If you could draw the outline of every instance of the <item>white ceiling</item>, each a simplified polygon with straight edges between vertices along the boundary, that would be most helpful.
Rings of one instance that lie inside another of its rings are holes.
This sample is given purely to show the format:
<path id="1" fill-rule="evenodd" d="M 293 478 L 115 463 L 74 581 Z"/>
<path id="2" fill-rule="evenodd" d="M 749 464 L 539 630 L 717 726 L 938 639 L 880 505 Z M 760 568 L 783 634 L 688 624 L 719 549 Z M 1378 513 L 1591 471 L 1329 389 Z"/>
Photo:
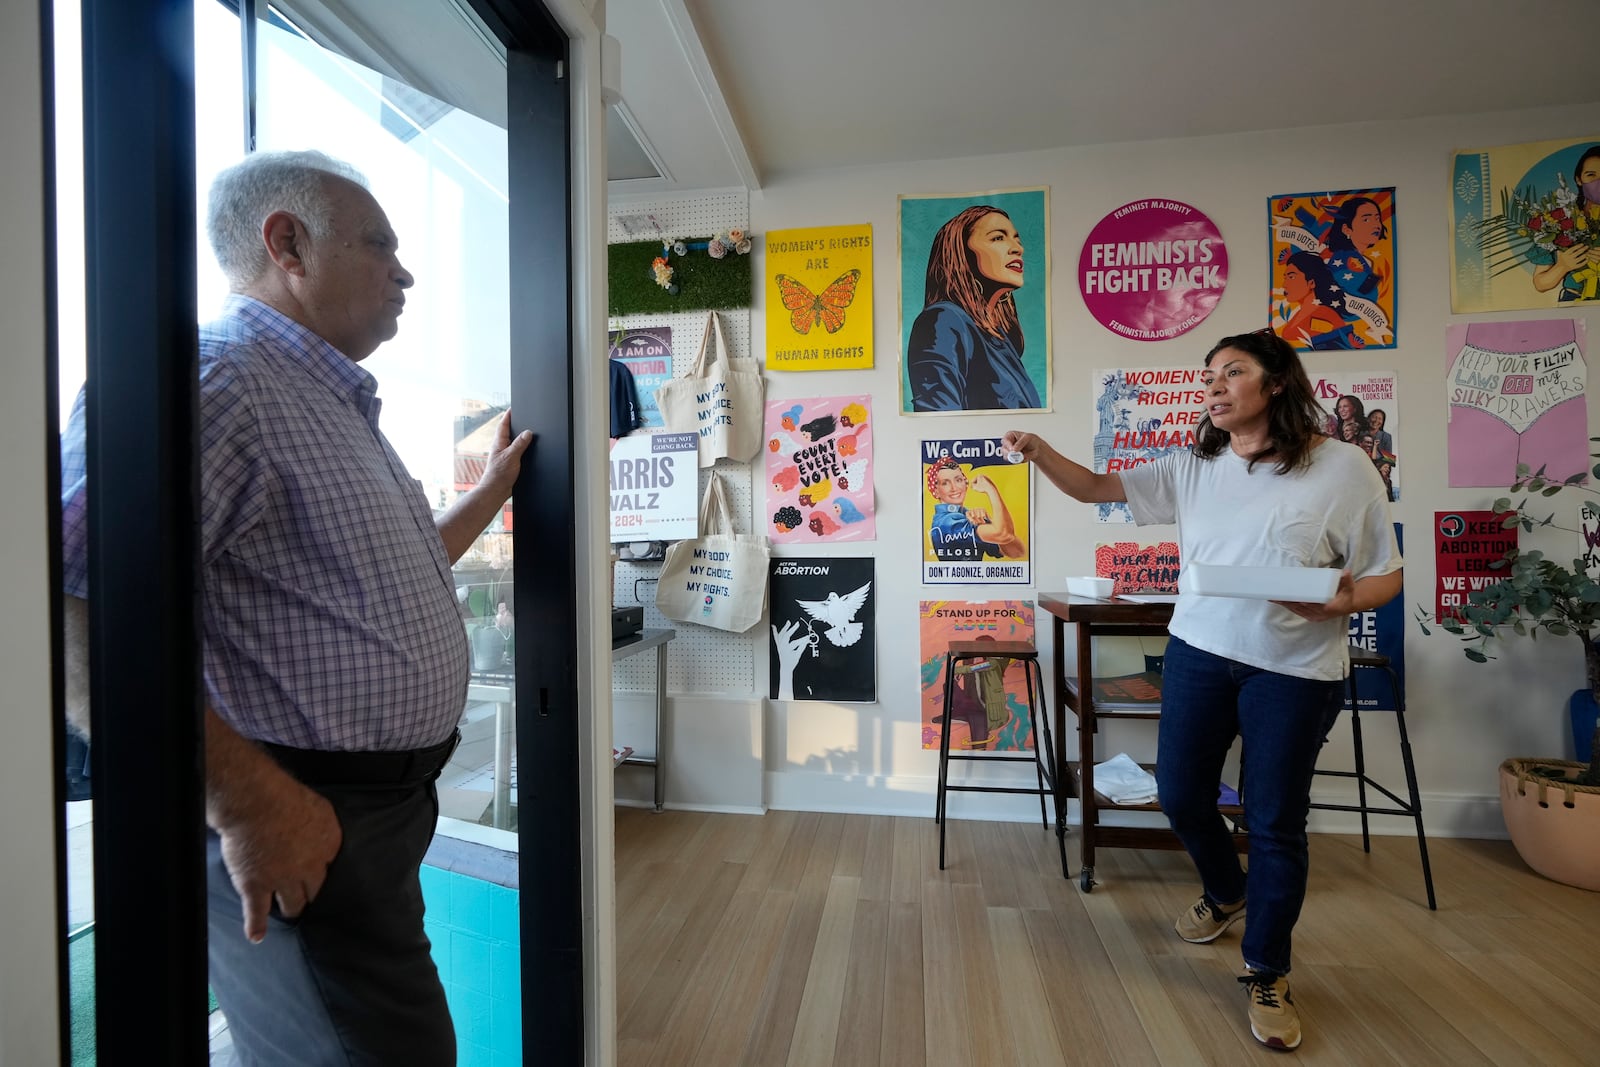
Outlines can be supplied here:
<path id="1" fill-rule="evenodd" d="M 763 186 L 804 171 L 1105 143 L 1507 110 L 1600 100 L 1592 54 L 1599 0 L 1363 0 L 1316 4 L 1285 0 L 605 0 L 606 29 L 622 42 L 622 104 L 669 178 L 613 183 L 613 191 Z M 1307 153 L 1361 153 L 1361 143 L 1306 136 Z"/>

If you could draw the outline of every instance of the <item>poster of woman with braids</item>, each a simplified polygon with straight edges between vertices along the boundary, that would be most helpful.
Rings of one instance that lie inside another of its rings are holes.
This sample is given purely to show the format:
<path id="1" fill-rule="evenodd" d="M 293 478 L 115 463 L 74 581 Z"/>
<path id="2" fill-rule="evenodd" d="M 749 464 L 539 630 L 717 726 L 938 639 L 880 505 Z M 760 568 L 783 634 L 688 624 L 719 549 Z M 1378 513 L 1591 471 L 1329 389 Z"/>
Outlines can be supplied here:
<path id="1" fill-rule="evenodd" d="M 1395 189 L 1391 188 L 1276 195 L 1268 199 L 1273 286 L 1269 299 L 1270 327 L 1299 351 L 1351 350 L 1395 347 L 1397 310 Z"/>

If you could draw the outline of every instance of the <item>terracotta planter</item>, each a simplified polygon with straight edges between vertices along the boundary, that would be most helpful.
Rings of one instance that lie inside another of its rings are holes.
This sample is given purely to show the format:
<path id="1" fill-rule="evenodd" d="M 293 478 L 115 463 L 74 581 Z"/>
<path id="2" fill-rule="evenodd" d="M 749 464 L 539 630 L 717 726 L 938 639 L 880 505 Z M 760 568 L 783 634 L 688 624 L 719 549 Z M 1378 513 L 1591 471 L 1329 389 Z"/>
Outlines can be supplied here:
<path id="1" fill-rule="evenodd" d="M 1560 760 L 1515 758 L 1505 760 L 1500 767 L 1500 792 L 1503 815 L 1513 842 L 1521 858 L 1535 871 L 1553 880 L 1600 893 L 1600 789 L 1531 773 L 1536 767 L 1564 770 L 1569 778 L 1583 769 L 1583 764 Z"/>

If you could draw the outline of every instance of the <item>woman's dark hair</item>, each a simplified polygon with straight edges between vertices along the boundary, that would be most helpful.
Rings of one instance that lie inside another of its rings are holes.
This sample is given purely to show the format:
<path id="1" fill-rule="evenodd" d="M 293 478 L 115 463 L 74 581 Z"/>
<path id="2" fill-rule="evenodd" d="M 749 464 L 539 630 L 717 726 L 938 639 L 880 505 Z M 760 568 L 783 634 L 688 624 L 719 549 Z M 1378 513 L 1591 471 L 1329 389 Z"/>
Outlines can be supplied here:
<path id="1" fill-rule="evenodd" d="M 1384 416 L 1384 425 L 1386 428 L 1387 422 L 1387 418 L 1386 411 L 1381 408 L 1375 408 L 1366 413 L 1369 427 L 1373 418 L 1380 415 Z M 1382 427 L 1377 428 L 1381 429 Z"/>
<path id="2" fill-rule="evenodd" d="M 1387 226 L 1382 221 L 1382 210 L 1375 200 L 1364 197 L 1351 197 L 1341 203 L 1335 211 L 1326 242 L 1327 249 L 1334 251 L 1354 250 L 1354 244 L 1344 229 L 1353 223 L 1354 218 L 1363 205 L 1370 205 L 1379 213 L 1380 223 L 1380 237 L 1387 237 Z"/>
<path id="3" fill-rule="evenodd" d="M 925 308 L 941 301 L 953 303 L 965 310 L 981 328 L 994 336 L 1009 338 L 1019 354 L 1023 351 L 1023 337 L 1012 291 L 1008 289 L 990 309 L 988 300 L 994 285 L 978 273 L 973 255 L 967 244 L 978 221 L 991 213 L 1011 219 L 1005 211 L 989 205 L 974 205 L 966 208 L 944 224 L 935 235 L 930 249 L 925 286 Z"/>
<path id="4" fill-rule="evenodd" d="M 1587 149 L 1575 164 L 1573 173 L 1576 190 L 1579 194 L 1580 202 L 1592 203 L 1582 192 L 1581 175 L 1584 163 L 1591 158 L 1600 159 L 1600 143 Z"/>
<path id="5" fill-rule="evenodd" d="M 1307 251 L 1297 251 L 1288 256 L 1286 264 L 1294 267 L 1302 273 L 1312 285 L 1314 295 L 1318 302 L 1343 316 L 1343 301 L 1333 277 L 1332 271 L 1320 255 Z"/>
<path id="6" fill-rule="evenodd" d="M 1293 347 L 1268 328 L 1250 333 L 1223 337 L 1205 356 L 1204 365 L 1209 367 L 1214 357 L 1223 349 L 1234 349 L 1252 357 L 1266 371 L 1263 386 L 1268 392 L 1268 445 L 1248 458 L 1250 470 L 1259 460 L 1275 459 L 1275 473 L 1284 474 L 1308 465 L 1311 451 L 1324 423 L 1325 413 L 1319 405 L 1300 359 Z M 1231 435 L 1213 425 L 1207 412 L 1200 421 L 1192 454 L 1204 459 L 1214 458 L 1230 445 Z"/>

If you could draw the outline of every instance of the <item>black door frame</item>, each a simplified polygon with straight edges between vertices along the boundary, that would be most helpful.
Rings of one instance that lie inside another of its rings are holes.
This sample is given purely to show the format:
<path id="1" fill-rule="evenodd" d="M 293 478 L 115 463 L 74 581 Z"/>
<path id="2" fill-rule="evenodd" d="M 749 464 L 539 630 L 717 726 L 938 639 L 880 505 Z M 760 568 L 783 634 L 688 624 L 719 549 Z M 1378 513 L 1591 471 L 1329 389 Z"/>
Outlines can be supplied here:
<path id="1" fill-rule="evenodd" d="M 518 615 L 516 645 L 520 950 L 524 1063 L 579 1064 L 584 1058 L 581 759 L 577 620 L 580 595 L 577 566 L 576 485 L 571 254 L 572 235 L 570 41 L 540 0 L 471 0 L 474 8 L 507 49 L 510 266 L 512 300 L 510 395 L 516 430 L 532 429 L 537 435 L 513 494 L 514 538 L 513 569 Z M 555 522 L 546 518 L 552 501 L 559 502 Z"/>
<path id="2" fill-rule="evenodd" d="M 195 171 L 192 0 L 83 0 L 87 294 L 87 394 L 92 753 L 96 798 L 95 868 L 97 1045 L 101 1063 L 204 1063 L 207 1059 L 203 788 L 204 764 L 199 622 Z M 472 0 L 474 8 L 507 47 L 513 313 L 511 398 L 517 424 L 539 434 L 512 498 L 516 511 L 527 517 L 514 533 L 521 639 L 517 644 L 520 808 L 538 817 L 522 821 L 520 910 L 523 1015 L 524 1062 L 579 1063 L 584 1054 L 580 769 L 577 532 L 573 523 L 539 521 L 549 501 L 576 501 L 572 390 L 569 40 L 539 0 Z"/>
<path id="3" fill-rule="evenodd" d="M 87 345 L 88 582 L 95 813 L 96 1027 L 100 1063 L 203 1063 L 207 1054 L 202 713 L 199 634 L 195 174 L 192 0 L 83 0 L 83 36 Z"/>
<path id="4" fill-rule="evenodd" d="M 538 436 L 513 495 L 514 514 L 527 517 L 515 525 L 513 565 L 521 634 L 516 647 L 520 946 L 524 1024 L 524 1063 L 581 1064 L 584 1050 L 580 764 L 577 627 L 578 603 L 576 527 L 571 521 L 545 521 L 550 501 L 566 501 L 557 514 L 572 514 L 576 500 L 570 264 L 571 207 L 568 79 L 565 75 L 567 42 L 564 36 L 537 48 L 508 48 L 510 235 L 513 306 L 511 329 L 511 405 L 519 426 L 533 429 Z"/>

